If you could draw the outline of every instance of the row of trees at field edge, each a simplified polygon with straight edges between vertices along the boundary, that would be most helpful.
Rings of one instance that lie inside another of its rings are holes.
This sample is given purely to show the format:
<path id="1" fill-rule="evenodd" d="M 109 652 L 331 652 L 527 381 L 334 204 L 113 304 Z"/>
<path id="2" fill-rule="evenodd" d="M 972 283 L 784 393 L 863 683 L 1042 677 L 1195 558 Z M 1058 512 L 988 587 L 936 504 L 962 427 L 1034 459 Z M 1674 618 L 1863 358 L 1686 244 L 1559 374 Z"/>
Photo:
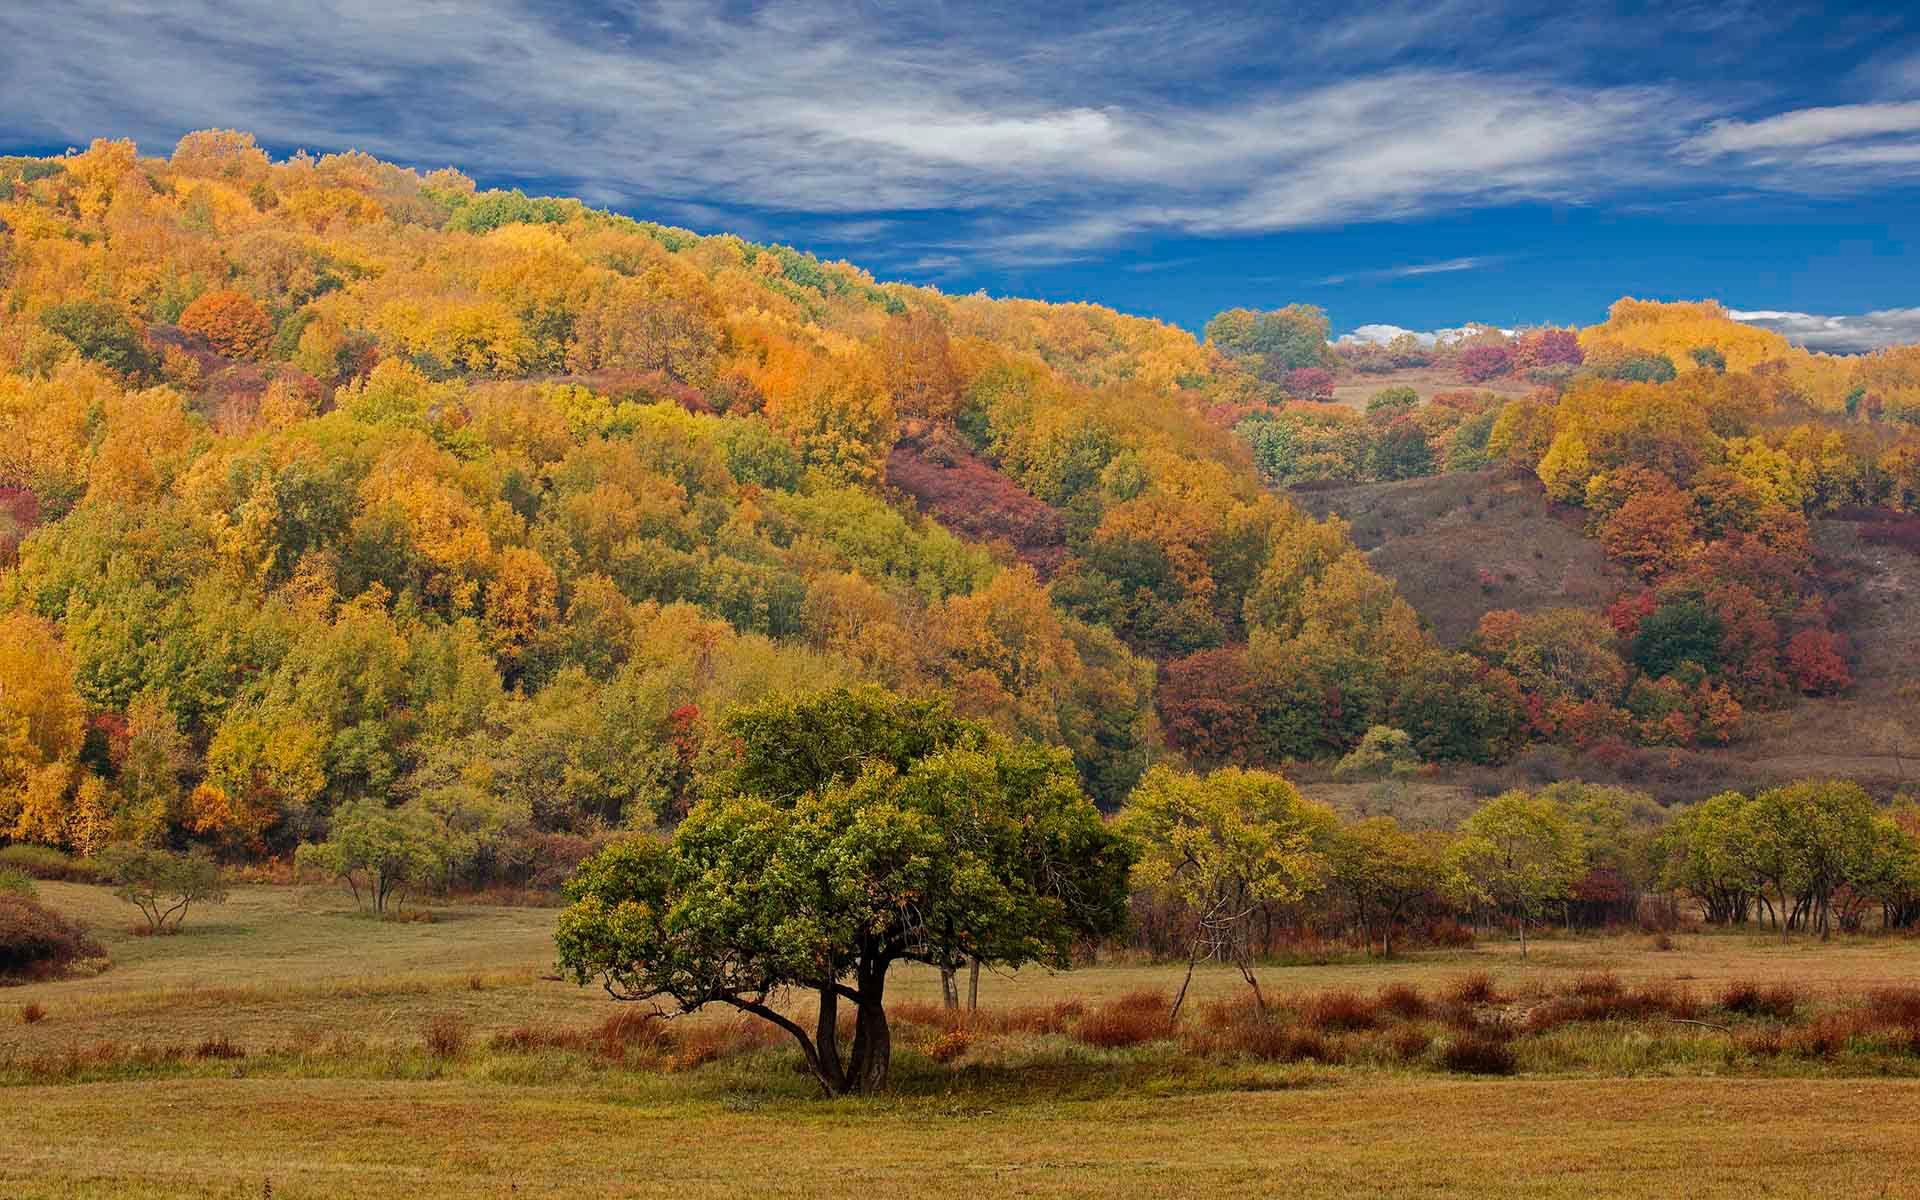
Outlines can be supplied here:
<path id="1" fill-rule="evenodd" d="M 1145 908 L 1165 950 L 1177 946 L 1189 969 L 1209 956 L 1237 965 L 1264 1011 L 1255 965 L 1277 909 L 1297 921 L 1350 932 L 1390 954 L 1395 930 L 1422 916 L 1479 914 L 1508 917 L 1520 934 L 1550 917 L 1634 915 L 1646 890 L 1663 889 L 1697 899 L 1708 919 L 1740 924 L 1765 909 L 1782 928 L 1859 929 L 1875 905 L 1887 929 L 1920 921 L 1920 803 L 1883 811 L 1854 783 L 1811 780 L 1746 796 L 1727 792 L 1665 818 L 1648 796 L 1571 782 L 1493 797 L 1451 833 L 1408 831 L 1388 816 L 1346 823 L 1276 774 L 1230 767 L 1200 776 L 1158 766 L 1147 773 L 1114 820 L 1106 822 L 1081 790 L 1068 755 L 953 716 L 946 704 L 863 688 L 763 701 L 724 718 L 737 753 L 669 837 L 623 839 L 585 862 L 571 880 L 556 934 L 562 966 L 580 984 L 599 980 L 613 996 L 684 1014 L 718 1003 L 769 1021 L 791 1034 L 825 1093 L 869 1092 L 884 1086 L 891 1052 L 883 997 L 892 965 L 919 962 L 951 976 L 968 965 L 1069 967 L 1078 947 L 1112 940 Z M 796 990 L 817 1000 L 811 1030 L 780 1003 Z M 854 1008 L 853 1043 L 841 1052 L 839 1010 Z"/>

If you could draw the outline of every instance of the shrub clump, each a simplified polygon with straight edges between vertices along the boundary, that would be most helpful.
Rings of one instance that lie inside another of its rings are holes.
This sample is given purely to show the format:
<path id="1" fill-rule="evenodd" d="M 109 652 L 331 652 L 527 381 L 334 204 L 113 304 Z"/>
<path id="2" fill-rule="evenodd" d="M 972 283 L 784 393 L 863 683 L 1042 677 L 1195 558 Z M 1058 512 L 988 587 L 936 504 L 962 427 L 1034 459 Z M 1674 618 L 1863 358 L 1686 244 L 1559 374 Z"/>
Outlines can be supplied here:
<path id="1" fill-rule="evenodd" d="M 963 1056 L 972 1044 L 972 1036 L 964 1029 L 950 1029 L 932 1041 L 926 1049 L 927 1056 L 933 1061 L 940 1064 L 947 1064 Z"/>
<path id="2" fill-rule="evenodd" d="M 1378 1004 L 1382 1010 L 1402 1019 L 1413 1020 L 1424 1017 L 1428 1014 L 1430 1007 L 1424 995 L 1417 986 L 1406 983 L 1394 983 L 1380 989 Z"/>
<path id="3" fill-rule="evenodd" d="M 1491 1004 L 1499 998 L 1491 977 L 1486 971 L 1477 971 L 1461 977 L 1453 982 L 1445 993 L 1445 999 L 1456 1005 Z"/>
<path id="4" fill-rule="evenodd" d="M 1784 1019 L 1792 1017 L 1802 999 L 1798 989 L 1789 984 L 1761 985 L 1748 981 L 1738 981 L 1728 985 L 1720 995 L 1719 1006 L 1727 1012 L 1750 1016 L 1764 1016 Z"/>
<path id="5" fill-rule="evenodd" d="M 1124 1048 L 1171 1037 L 1173 1030 L 1170 1014 L 1171 999 L 1159 990 L 1141 990 L 1124 995 L 1086 1012 L 1074 1029 L 1074 1037 L 1083 1044 L 1108 1049 Z"/>
<path id="6" fill-rule="evenodd" d="M 434 1018 L 427 1023 L 423 1031 L 424 1043 L 429 1054 L 436 1059 L 449 1060 L 459 1058 L 466 1050 L 469 1038 L 469 1031 L 466 1023 L 456 1016 L 443 1015 Z"/>
<path id="7" fill-rule="evenodd" d="M 0 894 L 0 980 L 9 977 L 43 978 L 60 973 L 79 960 L 105 957 L 105 950 L 80 926 L 34 900 L 11 894 Z"/>
<path id="8" fill-rule="evenodd" d="M 1311 996 L 1302 1002 L 1300 1011 L 1304 1022 L 1318 1029 L 1333 1031 L 1355 1031 L 1375 1028 L 1379 1023 L 1379 1007 L 1377 1002 L 1368 999 L 1351 990 L 1337 989 Z"/>
<path id="9" fill-rule="evenodd" d="M 1456 1073 L 1484 1075 L 1509 1075 L 1516 1069 L 1516 1059 L 1513 1049 L 1506 1039 L 1486 1032 L 1462 1033 L 1449 1041 L 1441 1051 L 1440 1062 L 1445 1069 Z"/>

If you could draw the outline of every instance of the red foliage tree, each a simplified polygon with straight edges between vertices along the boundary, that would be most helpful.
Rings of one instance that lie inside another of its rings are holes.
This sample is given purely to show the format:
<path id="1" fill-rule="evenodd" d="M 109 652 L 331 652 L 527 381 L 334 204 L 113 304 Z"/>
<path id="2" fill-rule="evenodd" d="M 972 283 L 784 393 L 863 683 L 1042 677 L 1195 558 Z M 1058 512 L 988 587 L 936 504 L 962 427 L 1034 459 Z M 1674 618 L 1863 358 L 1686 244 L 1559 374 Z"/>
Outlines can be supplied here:
<path id="1" fill-rule="evenodd" d="M 1283 387 L 1292 398 L 1303 400 L 1331 400 L 1336 377 L 1329 371 L 1316 367 L 1303 367 L 1291 370 L 1286 376 Z"/>
<path id="2" fill-rule="evenodd" d="M 1580 365 L 1584 358 L 1576 331 L 1569 329 L 1547 328 L 1527 331 L 1516 340 L 1512 348 L 1514 366 L 1520 369 L 1527 369 L 1563 365 Z"/>
<path id="3" fill-rule="evenodd" d="M 1201 652 L 1167 664 L 1162 670 L 1157 698 L 1166 739 L 1199 765 L 1250 764 L 1256 759 L 1259 740 L 1259 710 L 1256 681 L 1243 646 Z"/>
<path id="4" fill-rule="evenodd" d="M 1787 666 L 1796 688 L 1805 694 L 1817 696 L 1836 694 L 1850 685 L 1851 678 L 1843 652 L 1843 643 L 1836 635 L 1826 629 L 1806 629 L 1794 635 L 1787 644 L 1785 655 Z"/>
<path id="5" fill-rule="evenodd" d="M 1497 378 L 1511 372 L 1514 364 L 1511 350 L 1504 346 L 1479 345 L 1469 347 L 1461 351 L 1457 360 L 1457 365 L 1463 377 L 1470 382 L 1481 382 Z"/>

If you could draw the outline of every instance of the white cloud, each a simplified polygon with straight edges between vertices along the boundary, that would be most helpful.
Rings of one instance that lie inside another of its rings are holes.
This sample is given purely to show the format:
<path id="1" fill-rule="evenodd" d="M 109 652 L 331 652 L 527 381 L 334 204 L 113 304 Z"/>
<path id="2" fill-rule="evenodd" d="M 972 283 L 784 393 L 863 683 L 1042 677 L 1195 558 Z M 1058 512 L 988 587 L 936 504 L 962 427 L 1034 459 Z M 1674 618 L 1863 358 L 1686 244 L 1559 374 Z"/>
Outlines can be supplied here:
<path id="1" fill-rule="evenodd" d="M 1451 273 L 1478 269 L 1498 261 L 1494 256 L 1466 256 L 1436 262 L 1406 265 L 1330 275 L 1319 281 L 1326 285 L 1334 285 L 1355 281 L 1415 277 L 1432 274 Z"/>
<path id="2" fill-rule="evenodd" d="M 1486 327 L 1472 325 L 1431 330 L 1413 330 L 1390 324 L 1376 323 L 1362 325 L 1334 340 L 1334 345 L 1385 345 L 1402 336 L 1411 336 L 1419 345 L 1431 348 L 1443 342 L 1457 341 Z M 1511 336 L 1513 330 L 1501 330 Z"/>
<path id="3" fill-rule="evenodd" d="M 1784 151 L 1795 151 L 1886 135 L 1920 133 L 1920 102 L 1887 102 L 1800 109 L 1756 121 L 1724 120 L 1713 122 L 1706 131 L 1689 140 L 1685 149 L 1698 155 L 1755 154 L 1763 155 Z"/>
<path id="4" fill-rule="evenodd" d="M 777 0 L 748 6 L 709 0 L 543 5 L 517 0 L 382 4 L 367 0 L 65 0 L 0 3 L 0 143 L 64 144 L 130 133 L 156 154 L 190 128 L 248 128 L 274 147 L 358 148 L 423 167 L 453 163 L 490 182 L 537 181 L 705 229 L 780 230 L 794 211 L 840 219 L 840 241 L 897 234 L 870 223 L 916 209 L 964 210 L 972 216 L 947 245 L 913 244 L 910 251 L 1036 264 L 1147 232 L 1232 235 L 1393 219 L 1464 206 L 1531 200 L 1584 202 L 1796 148 L 1822 153 L 1827 177 L 1901 169 L 1905 144 L 1885 141 L 1915 105 L 1881 104 L 1698 127 L 1717 110 L 1678 89 L 1562 83 L 1525 44 L 1482 37 L 1483 9 L 1467 0 L 1405 1 L 1308 21 L 1293 13 L 1211 20 L 1147 0 L 1103 6 L 1077 19 L 1017 1 L 948 6 L 876 5 L 869 0 Z M 1566 29 L 1556 55 L 1575 63 L 1578 38 L 1621 35 L 1589 25 Z"/>
<path id="5" fill-rule="evenodd" d="M 1895 345 L 1920 343 L 1920 307 L 1882 310 L 1857 315 L 1820 315 L 1789 311 L 1758 310 L 1750 311 L 1731 310 L 1729 314 L 1734 319 L 1779 333 L 1793 343 L 1811 350 L 1833 353 L 1863 353 Z"/>

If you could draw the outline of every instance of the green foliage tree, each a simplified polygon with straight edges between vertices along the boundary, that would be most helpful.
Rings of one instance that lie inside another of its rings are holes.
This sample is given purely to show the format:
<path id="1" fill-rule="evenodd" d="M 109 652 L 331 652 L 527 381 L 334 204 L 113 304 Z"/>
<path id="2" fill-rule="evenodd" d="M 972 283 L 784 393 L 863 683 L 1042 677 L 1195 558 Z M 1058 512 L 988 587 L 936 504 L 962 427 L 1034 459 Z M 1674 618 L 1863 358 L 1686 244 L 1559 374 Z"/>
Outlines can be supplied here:
<path id="1" fill-rule="evenodd" d="M 1771 887 L 1781 906 L 1778 921 L 1783 942 L 1792 927 L 1817 925 L 1823 940 L 1831 936 L 1833 896 L 1845 883 L 1866 877 L 1875 844 L 1875 807 L 1870 797 L 1854 782 L 1835 780 L 1805 780 L 1759 792 L 1742 810 L 1741 831 L 1757 875 Z"/>
<path id="2" fill-rule="evenodd" d="M 1405 831 L 1393 817 L 1382 816 L 1364 819 L 1341 828 L 1329 842 L 1328 859 L 1330 884 L 1352 904 L 1363 938 L 1379 937 L 1381 957 L 1391 957 L 1393 930 L 1414 903 L 1439 889 L 1444 879 L 1442 852 L 1437 838 Z"/>
<path id="3" fill-rule="evenodd" d="M 888 971 L 899 962 L 920 962 L 948 971 L 969 960 L 1012 968 L 1034 962 L 1065 969 L 1076 939 L 1108 935 L 1124 924 L 1131 845 L 1099 820 L 1064 753 L 966 731 L 966 745 L 939 737 L 961 730 L 937 705 L 919 705 L 870 689 L 803 700 L 772 700 L 725 722 L 744 745 L 740 763 L 664 842 L 639 839 L 619 843 L 583 865 L 572 881 L 556 933 L 562 967 L 579 984 L 598 979 L 618 999 L 649 1002 L 664 1013 L 689 1013 L 717 1003 L 760 1017 L 792 1035 L 824 1094 L 873 1093 L 885 1086 L 892 1057 L 884 999 Z M 794 988 L 814 993 L 818 1012 L 812 1032 L 780 1009 L 777 997 Z M 838 1010 L 843 1000 L 855 1007 L 855 1039 L 844 1058 L 838 1046 Z"/>
<path id="4" fill-rule="evenodd" d="M 1297 901 L 1323 885 L 1326 872 L 1326 842 L 1335 822 L 1329 809 L 1305 800 L 1291 783 L 1275 774 L 1227 767 L 1200 777 L 1156 766 L 1144 777 L 1117 818 L 1117 827 L 1141 845 L 1141 859 L 1134 871 L 1135 885 L 1183 907 L 1192 923 L 1186 976 L 1173 1004 L 1172 1019 L 1177 1019 L 1199 958 L 1210 952 L 1230 959 L 1241 972 L 1262 1012 L 1266 1004 L 1251 962 L 1248 934 L 1252 918 L 1267 904 Z"/>
<path id="5" fill-rule="evenodd" d="M 1449 877 L 1455 893 L 1465 900 L 1495 905 L 1515 917 L 1523 958 L 1527 951 L 1526 934 L 1528 923 L 1540 919 L 1549 905 L 1567 898 L 1586 867 L 1581 833 L 1565 811 L 1549 799 L 1514 790 L 1488 801 L 1462 824 L 1459 837 L 1448 854 Z"/>
<path id="6" fill-rule="evenodd" d="M 1692 896 L 1702 904 L 1707 920 L 1719 924 L 1745 924 L 1760 882 L 1742 830 L 1742 813 L 1749 799 L 1739 792 L 1725 790 L 1674 813 L 1654 842 L 1663 884 Z"/>
<path id="7" fill-rule="evenodd" d="M 1207 342 L 1234 357 L 1257 357 L 1263 362 L 1263 373 L 1276 377 L 1291 369 L 1320 365 L 1330 354 L 1327 341 L 1331 327 L 1324 311 L 1313 305 L 1295 304 L 1264 312 L 1238 308 L 1219 313 L 1206 324 L 1203 335 Z"/>
<path id="8" fill-rule="evenodd" d="M 1336 775 L 1349 777 L 1378 779 L 1391 775 L 1407 775 L 1419 770 L 1420 759 L 1411 738 L 1405 731 L 1382 725 L 1369 727 L 1359 744 L 1339 761 L 1335 768 Z"/>
<path id="9" fill-rule="evenodd" d="M 154 848 L 123 844 L 108 847 L 96 856 L 103 880 L 111 885 L 116 896 L 140 909 L 151 934 L 177 934 L 190 906 L 197 902 L 221 902 L 228 896 L 217 862 L 203 852 L 181 854 Z"/>
<path id="10" fill-rule="evenodd" d="M 158 372 L 160 359 L 149 344 L 144 333 L 122 308 L 111 304 L 86 301 L 73 301 L 51 306 L 42 311 L 39 318 L 41 326 L 67 340 L 83 358 L 99 362 L 111 370 L 134 379 L 146 380 Z"/>
<path id="11" fill-rule="evenodd" d="M 303 844 L 296 854 L 297 865 L 323 872 L 340 880 L 353 893 L 356 903 L 381 918 L 402 903 L 410 890 L 432 881 L 439 875 L 446 848 L 435 836 L 434 828 L 421 812 L 390 810 L 376 801 L 359 801 L 334 814 L 331 836 L 324 842 Z"/>

